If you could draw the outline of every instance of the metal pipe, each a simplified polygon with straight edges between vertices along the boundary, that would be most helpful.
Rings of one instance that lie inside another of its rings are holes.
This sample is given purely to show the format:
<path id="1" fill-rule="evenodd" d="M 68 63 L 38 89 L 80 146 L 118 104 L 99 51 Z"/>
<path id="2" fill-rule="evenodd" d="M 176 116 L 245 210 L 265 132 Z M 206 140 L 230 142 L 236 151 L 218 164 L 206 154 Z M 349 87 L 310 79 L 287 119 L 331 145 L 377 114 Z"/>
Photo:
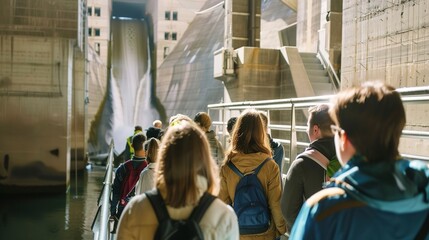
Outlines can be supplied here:
<path id="1" fill-rule="evenodd" d="M 255 32 L 256 26 L 255 27 L 256 9 L 256 0 L 248 0 L 248 9 L 249 13 L 248 18 L 248 46 L 255 47 L 255 42 L 256 36 Z"/>
<path id="2" fill-rule="evenodd" d="M 224 48 L 228 50 L 233 50 L 232 39 L 232 1 L 234 0 L 225 0 L 225 6 L 224 4 L 225 12 L 225 20 L 224 39 Z"/>

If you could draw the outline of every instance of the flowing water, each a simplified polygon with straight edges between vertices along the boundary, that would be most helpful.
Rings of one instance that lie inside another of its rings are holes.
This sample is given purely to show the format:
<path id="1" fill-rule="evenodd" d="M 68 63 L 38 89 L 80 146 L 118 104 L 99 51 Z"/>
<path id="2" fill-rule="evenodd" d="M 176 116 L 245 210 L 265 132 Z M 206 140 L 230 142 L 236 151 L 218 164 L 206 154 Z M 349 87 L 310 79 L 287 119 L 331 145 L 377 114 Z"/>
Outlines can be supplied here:
<path id="1" fill-rule="evenodd" d="M 0 239 L 26 240 L 67 239 L 93 239 L 93 234 L 91 230 L 91 225 L 97 211 L 97 202 L 102 186 L 105 171 L 105 167 L 95 167 L 78 174 L 77 179 L 72 175 L 70 188 L 67 194 L 48 195 L 10 196 L 0 196 Z"/>
<path id="2" fill-rule="evenodd" d="M 149 35 L 146 22 L 139 20 L 112 19 L 112 33 L 111 44 L 112 48 L 111 59 L 111 72 L 102 112 L 97 127 L 97 143 L 90 142 L 89 147 L 89 153 L 106 153 L 111 140 L 114 139 L 116 153 L 119 154 L 125 149 L 126 138 L 133 134 L 134 125 L 141 125 L 144 129 L 150 126 L 155 119 L 159 119 L 159 115 L 158 111 L 154 105 L 154 97 L 152 92 L 153 84 L 153 80 L 151 74 L 151 65 Z"/>

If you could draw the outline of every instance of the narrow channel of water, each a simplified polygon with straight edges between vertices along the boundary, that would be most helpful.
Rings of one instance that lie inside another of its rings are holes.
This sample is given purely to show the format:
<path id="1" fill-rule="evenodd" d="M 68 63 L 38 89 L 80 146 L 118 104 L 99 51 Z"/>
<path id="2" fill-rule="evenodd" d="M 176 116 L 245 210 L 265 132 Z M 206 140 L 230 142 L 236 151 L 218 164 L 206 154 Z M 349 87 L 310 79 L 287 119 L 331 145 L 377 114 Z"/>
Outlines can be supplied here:
<path id="1" fill-rule="evenodd" d="M 85 170 L 77 175 L 77 180 L 74 173 L 71 174 L 71 184 L 69 192 L 65 194 L 50 195 L 12 196 L 0 196 L 0 239 L 26 240 L 67 239 L 83 239 L 88 240 L 93 239 L 93 234 L 91 230 L 91 225 L 97 211 L 97 202 L 102 186 L 105 168 L 96 166 L 89 170 Z"/>

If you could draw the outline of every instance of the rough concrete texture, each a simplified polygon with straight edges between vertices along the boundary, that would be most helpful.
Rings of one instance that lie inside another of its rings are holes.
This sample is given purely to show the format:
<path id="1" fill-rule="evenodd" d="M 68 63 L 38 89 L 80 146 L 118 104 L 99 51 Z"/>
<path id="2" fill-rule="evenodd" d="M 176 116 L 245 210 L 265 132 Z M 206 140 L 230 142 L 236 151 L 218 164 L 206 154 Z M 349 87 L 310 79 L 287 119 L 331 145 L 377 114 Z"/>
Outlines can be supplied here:
<path id="1" fill-rule="evenodd" d="M 275 68 L 279 71 L 284 68 L 277 65 L 281 64 L 278 50 L 274 55 L 269 52 L 259 55 L 262 51 L 252 52 L 253 59 L 263 59 L 263 65 L 271 65 L 263 72 L 267 74 L 255 74 L 255 70 L 250 70 L 256 64 L 246 65 L 247 68 L 239 69 L 240 80 L 235 80 L 227 85 L 232 88 L 224 93 L 224 87 L 222 82 L 213 78 L 213 53 L 223 47 L 224 21 L 224 9 L 220 6 L 209 12 L 197 15 L 173 51 L 158 69 L 157 80 L 157 96 L 164 105 L 168 117 L 177 113 L 183 113 L 191 116 L 200 111 L 206 111 L 208 104 L 218 103 L 222 101 L 227 101 L 231 98 L 235 101 L 269 99 L 284 97 L 280 95 L 282 91 L 277 87 L 282 85 L 278 72 L 273 74 L 277 77 L 268 76 L 269 70 Z M 281 41 L 277 31 L 288 26 L 296 21 L 296 13 L 291 10 L 279 0 L 269 0 L 262 3 L 262 17 L 261 24 L 263 33 L 270 33 L 266 35 L 261 34 L 261 44 L 270 48 L 281 48 Z M 222 2 L 220 0 L 208 0 L 201 11 Z M 262 90 L 255 94 L 256 86 L 262 86 L 271 89 L 264 94 Z M 248 90 L 239 89 L 237 85 L 250 86 Z M 257 77 L 266 76 L 254 81 Z"/>
<path id="2" fill-rule="evenodd" d="M 427 86 L 429 81 L 429 32 L 426 27 L 429 23 L 427 16 L 429 9 L 429 2 L 425 0 L 405 1 L 361 1 L 349 0 L 343 2 L 343 38 L 341 75 L 342 83 L 342 88 L 358 85 L 365 81 L 381 80 L 398 88 L 418 86 Z M 414 130 L 429 130 L 427 120 L 429 116 L 427 104 L 412 104 L 407 107 L 407 129 Z M 427 154 L 429 142 L 421 140 L 416 144 L 415 139 L 411 140 L 404 138 L 401 143 L 402 148 L 408 153 L 419 155 Z"/>

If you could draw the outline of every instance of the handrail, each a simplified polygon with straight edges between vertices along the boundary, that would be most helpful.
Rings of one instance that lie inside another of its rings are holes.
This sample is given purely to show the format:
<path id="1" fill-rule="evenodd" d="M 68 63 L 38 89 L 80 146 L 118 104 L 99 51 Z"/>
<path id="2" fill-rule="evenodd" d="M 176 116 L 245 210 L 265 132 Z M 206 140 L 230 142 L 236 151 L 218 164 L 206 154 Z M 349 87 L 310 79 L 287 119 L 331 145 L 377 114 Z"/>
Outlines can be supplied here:
<path id="1" fill-rule="evenodd" d="M 335 71 L 332 65 L 329 60 L 328 61 L 324 55 L 325 52 L 324 51 L 319 49 L 318 54 L 320 57 L 322 61 L 322 63 L 327 71 L 330 78 L 337 90 L 339 90 L 341 85 L 341 84 L 340 80 Z"/>
<path id="2" fill-rule="evenodd" d="M 318 96 L 295 98 L 277 99 L 267 100 L 251 101 L 235 102 L 227 103 L 209 104 L 208 107 L 210 109 L 223 109 L 225 108 L 235 110 L 243 110 L 247 108 L 256 108 L 261 109 L 265 108 L 269 109 L 273 107 L 276 109 L 286 108 L 290 108 L 292 104 L 297 105 L 300 107 L 307 107 L 312 106 L 319 103 L 325 103 L 336 95 L 324 95 L 322 96 Z M 428 101 L 429 93 L 429 86 L 419 86 L 421 87 L 401 88 L 395 90 L 400 93 L 404 102 Z"/>
<path id="3" fill-rule="evenodd" d="M 98 203 L 99 208 L 97 213 L 94 219 L 92 229 L 94 231 L 95 222 L 99 221 L 99 225 L 98 234 L 94 234 L 94 239 L 101 240 L 106 240 L 110 239 L 109 219 L 110 215 L 110 205 L 111 187 L 113 183 L 113 173 L 114 147 L 114 143 L 112 139 L 109 149 L 109 152 L 107 161 L 106 170 L 102 191 Z"/>
<path id="4" fill-rule="evenodd" d="M 329 101 L 334 95 L 327 95 L 321 96 L 299 98 L 277 99 L 273 100 L 251 101 L 211 104 L 208 105 L 209 114 L 215 116 L 217 115 L 210 113 L 213 111 L 219 111 L 220 120 L 214 119 L 212 125 L 216 128 L 216 132 L 225 145 L 228 133 L 226 131 L 226 123 L 229 117 L 237 116 L 239 114 L 234 114 L 249 108 L 253 108 L 267 111 L 268 116 L 271 110 L 281 111 L 286 110 L 291 112 L 289 122 L 285 122 L 284 124 L 269 124 L 269 130 L 285 131 L 290 133 L 288 138 L 274 138 L 281 143 L 289 146 L 289 156 L 285 156 L 285 159 L 291 160 L 295 159 L 298 147 L 303 147 L 308 146 L 309 143 L 303 142 L 299 142 L 296 137 L 297 132 L 305 132 L 307 126 L 299 126 L 295 124 L 295 114 L 297 110 L 301 110 L 321 103 L 328 103 Z M 429 103 L 429 86 L 424 86 L 420 87 L 398 88 L 396 91 L 400 93 L 404 104 L 414 103 L 412 104 Z M 403 138 L 423 139 L 429 139 L 429 131 L 417 131 L 409 129 L 404 129 L 402 135 Z M 429 161 L 429 156 L 416 156 L 418 155 L 404 153 L 403 156 L 426 161 Z"/>
<path id="5" fill-rule="evenodd" d="M 322 31 L 322 29 L 318 31 L 317 51 L 317 55 L 321 57 L 320 58 L 322 61 L 322 63 L 327 71 L 329 76 L 330 81 L 333 83 L 337 90 L 339 90 L 341 85 L 341 82 L 334 69 L 332 65 L 325 55 L 329 55 L 328 54 L 324 49 L 322 45 L 322 47 L 320 46 L 322 43 L 321 38 L 324 38 L 325 36 L 324 28 Z"/>

